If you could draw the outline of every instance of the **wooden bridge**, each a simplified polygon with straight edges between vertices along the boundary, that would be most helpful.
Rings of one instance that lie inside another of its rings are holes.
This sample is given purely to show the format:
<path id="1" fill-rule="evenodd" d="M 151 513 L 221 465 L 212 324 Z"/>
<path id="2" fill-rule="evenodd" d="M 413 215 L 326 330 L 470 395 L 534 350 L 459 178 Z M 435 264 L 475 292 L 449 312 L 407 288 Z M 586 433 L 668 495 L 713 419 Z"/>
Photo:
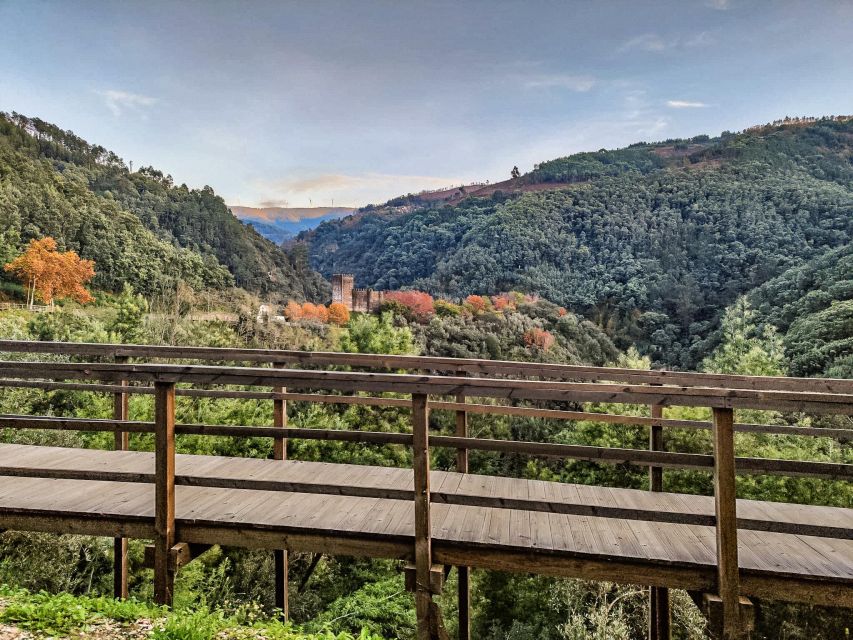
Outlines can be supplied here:
<path id="1" fill-rule="evenodd" d="M 446 637 L 434 597 L 452 566 L 459 572 L 459 638 L 469 639 L 469 570 L 481 568 L 649 585 L 652 640 L 670 637 L 669 588 L 686 588 L 709 617 L 711 630 L 720 638 L 744 638 L 751 625 L 751 597 L 853 608 L 853 509 L 735 499 L 735 474 L 774 474 L 853 480 L 853 464 L 735 457 L 734 433 L 743 432 L 851 439 L 851 429 L 735 423 L 735 410 L 752 409 L 853 416 L 853 381 L 739 376 L 426 357 L 255 350 L 0 341 L 0 351 L 15 359 L 0 362 L 0 387 L 79 390 L 110 394 L 114 399 L 113 419 L 0 415 L 2 428 L 115 432 L 115 451 L 0 444 L 0 528 L 115 537 L 115 595 L 127 596 L 127 538 L 150 539 L 156 601 L 170 604 L 175 571 L 212 544 L 272 549 L 276 560 L 276 602 L 287 615 L 287 551 L 393 558 L 405 561 L 407 585 L 415 594 L 419 639 Z M 484 476 L 467 473 L 470 449 L 648 467 L 649 491 Z M 587 420 L 649 428 L 651 448 L 642 450 L 477 438 L 468 433 L 469 414 L 524 416 L 561 420 Z M 287 401 L 403 407 L 411 411 L 412 432 L 394 433 L 288 427 Z M 287 440 L 293 438 L 407 446 L 413 449 L 413 469 L 287 460 Z M 260 399 L 274 403 L 272 426 L 175 424 L 177 396 Z M 175 454 L 175 436 L 183 434 L 273 438 L 274 460 Z M 663 469 L 695 469 L 713 474 L 714 497 L 662 492 Z M 711 430 L 714 455 L 665 451 L 665 428 Z M 651 405 L 651 417 L 591 412 L 583 405 L 598 402 Z M 128 420 L 129 394 L 154 395 L 154 422 Z M 714 418 L 709 422 L 665 418 L 666 406 L 710 406 Z M 456 449 L 456 468 L 450 472 L 430 469 L 430 448 Z M 430 434 L 430 410 L 455 413 L 454 435 Z M 155 452 L 128 451 L 131 433 L 154 433 Z M 216 364 L 173 364 L 177 359 Z"/>

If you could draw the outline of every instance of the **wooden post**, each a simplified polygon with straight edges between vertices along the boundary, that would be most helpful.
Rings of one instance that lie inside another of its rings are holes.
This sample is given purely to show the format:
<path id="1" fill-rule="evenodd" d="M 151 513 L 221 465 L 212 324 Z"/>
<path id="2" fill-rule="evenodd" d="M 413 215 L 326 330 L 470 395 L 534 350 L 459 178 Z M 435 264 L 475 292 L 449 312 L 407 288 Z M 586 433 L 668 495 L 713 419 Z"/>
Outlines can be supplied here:
<path id="1" fill-rule="evenodd" d="M 289 566 L 288 550 L 284 549 L 278 549 L 274 552 L 275 598 L 275 605 L 281 612 L 281 616 L 286 621 L 289 617 L 289 582 L 288 578 Z M 273 409 L 273 426 L 277 428 L 287 428 L 287 404 L 285 399 L 275 399 Z M 287 460 L 287 439 L 282 437 L 275 437 L 273 444 L 273 459 L 278 460 Z M 286 394 L 286 388 L 282 387 L 272 389 L 277 393 Z M 273 367 L 278 369 L 283 368 L 283 364 L 274 362 Z"/>
<path id="2" fill-rule="evenodd" d="M 414 492 L 415 508 L 415 545 L 416 589 L 415 593 L 417 622 L 417 640 L 431 640 L 431 571 L 432 567 L 431 548 L 430 491 L 429 468 L 428 399 L 426 394 L 412 394 Z"/>
<path id="3" fill-rule="evenodd" d="M 650 640 L 671 640 L 671 617 L 670 594 L 668 588 L 652 586 L 650 590 L 650 597 L 649 602 L 650 608 L 648 636 Z M 653 424 L 650 428 L 650 451 L 664 451 L 663 432 L 663 426 L 659 424 Z M 658 466 L 649 466 L 649 484 L 650 491 L 659 492 L 663 491 L 663 469 Z M 651 408 L 651 418 L 663 418 L 663 405 L 653 404 Z"/>
<path id="4" fill-rule="evenodd" d="M 728 408 L 713 408 L 714 468 L 714 482 L 716 525 L 716 537 L 718 580 L 718 593 L 722 602 L 723 614 L 723 623 L 722 636 L 724 640 L 735 640 L 741 637 L 742 631 L 739 597 L 739 575 L 737 535 L 734 436 L 733 425 L 734 421 L 733 410 Z"/>
<path id="5" fill-rule="evenodd" d="M 457 566 L 458 578 L 458 640 L 470 640 L 470 568 L 466 566 Z M 468 428 L 467 411 L 457 410 L 455 417 L 455 436 L 460 437 L 468 437 Z M 469 473 L 469 466 L 468 449 L 460 446 L 457 450 L 457 473 Z M 457 394 L 456 403 L 466 403 L 465 394 Z M 466 372 L 460 372 L 458 376 L 464 376 Z"/>
<path id="6" fill-rule="evenodd" d="M 114 580 L 114 598 L 119 599 L 126 599 L 128 595 L 128 542 L 126 538 L 114 538 L 113 574 Z M 113 395 L 113 416 L 115 420 L 127 421 L 129 417 L 129 394 L 125 392 L 118 392 Z M 115 435 L 114 448 L 118 451 L 125 451 L 129 449 L 129 432 L 116 430 Z M 126 364 L 129 359 L 125 356 L 115 356 L 114 360 L 116 364 Z M 127 380 L 121 380 L 121 387 L 129 386 Z"/>
<path id="7" fill-rule="evenodd" d="M 155 385 L 155 533 L 154 594 L 155 602 L 159 605 L 172 605 L 174 574 L 174 567 L 170 560 L 171 550 L 175 542 L 175 383 L 156 381 Z"/>

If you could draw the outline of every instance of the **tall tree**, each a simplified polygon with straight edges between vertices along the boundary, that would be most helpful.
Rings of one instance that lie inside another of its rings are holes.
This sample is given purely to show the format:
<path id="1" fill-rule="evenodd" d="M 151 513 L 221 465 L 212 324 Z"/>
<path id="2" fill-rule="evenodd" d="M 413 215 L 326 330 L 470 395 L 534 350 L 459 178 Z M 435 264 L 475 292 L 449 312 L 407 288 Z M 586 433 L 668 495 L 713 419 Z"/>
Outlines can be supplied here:
<path id="1" fill-rule="evenodd" d="M 51 237 L 46 237 L 39 240 L 31 240 L 25 252 L 4 266 L 4 270 L 16 276 L 28 287 L 27 300 L 28 306 L 32 307 L 37 297 L 46 304 L 53 304 L 56 299 L 69 297 L 81 303 L 91 302 L 93 298 L 84 285 L 95 276 L 94 261 L 81 259 L 75 251 L 61 252 L 57 251 L 57 242 Z"/>

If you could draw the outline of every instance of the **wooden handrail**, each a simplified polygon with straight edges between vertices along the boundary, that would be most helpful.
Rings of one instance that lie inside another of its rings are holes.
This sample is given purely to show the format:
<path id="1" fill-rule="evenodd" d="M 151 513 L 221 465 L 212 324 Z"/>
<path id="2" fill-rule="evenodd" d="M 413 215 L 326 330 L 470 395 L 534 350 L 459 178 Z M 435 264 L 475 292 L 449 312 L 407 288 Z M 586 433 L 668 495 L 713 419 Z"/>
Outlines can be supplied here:
<path id="1" fill-rule="evenodd" d="M 624 382 L 634 384 L 660 384 L 716 388 L 853 394 L 853 379 L 803 378 L 775 376 L 755 376 L 658 370 L 645 370 L 543 363 L 423 356 L 342 353 L 208 347 L 161 346 L 0 340 L 0 352 L 67 355 L 71 356 L 151 358 L 171 360 L 199 360 L 231 362 L 280 363 L 307 366 L 339 366 L 478 374 L 526 376 L 559 380 Z"/>
<path id="2" fill-rule="evenodd" d="M 114 382 L 126 379 L 131 381 L 276 387 L 303 389 L 325 389 L 351 392 L 366 391 L 411 394 L 449 395 L 577 402 L 603 402 L 633 404 L 658 404 L 666 406 L 701 406 L 715 408 L 741 408 L 853 415 L 853 397 L 849 394 L 793 391 L 762 391 L 705 387 L 656 386 L 628 384 L 564 382 L 356 372 L 346 371 L 280 370 L 252 367 L 221 367 L 198 365 L 71 363 L 2 361 L 0 365 L 0 377 L 52 379 L 56 380 L 85 379 Z"/>
<path id="3" fill-rule="evenodd" d="M 518 406 L 434 401 L 430 405 L 432 410 L 564 420 L 583 420 L 631 426 L 646 426 L 659 425 L 665 427 L 711 430 L 711 421 L 673 419 L 584 411 L 571 411 Z M 412 405 L 409 399 L 374 396 L 330 395 L 311 393 L 281 393 L 261 391 L 177 388 L 177 396 L 191 397 L 269 400 L 285 400 L 334 404 L 379 406 L 408 408 Z M 111 393 L 153 395 L 155 389 L 151 386 L 134 385 L 130 387 L 106 384 L 57 382 L 53 381 L 0 379 L 0 387 L 25 388 L 36 388 L 46 390 L 70 390 Z M 833 438 L 839 440 L 853 440 L 853 428 L 810 427 L 770 424 L 734 423 L 735 432 Z"/>

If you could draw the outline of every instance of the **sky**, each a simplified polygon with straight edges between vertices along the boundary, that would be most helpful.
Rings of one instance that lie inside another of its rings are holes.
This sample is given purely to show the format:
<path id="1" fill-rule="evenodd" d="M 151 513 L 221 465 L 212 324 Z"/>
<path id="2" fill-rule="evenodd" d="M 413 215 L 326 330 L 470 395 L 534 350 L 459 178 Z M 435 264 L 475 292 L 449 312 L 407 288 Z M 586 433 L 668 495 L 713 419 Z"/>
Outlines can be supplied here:
<path id="1" fill-rule="evenodd" d="M 211 186 L 233 206 L 361 206 L 411 192 L 507 178 L 514 165 L 527 172 L 535 163 L 581 151 L 743 128 L 785 116 L 853 114 L 853 0 L 768 1 L 754 0 L 513 0 L 314 0 L 310 1 L 0 0 L 0 110 L 39 117 L 114 151 L 135 166 L 152 165 L 191 187 Z"/>

